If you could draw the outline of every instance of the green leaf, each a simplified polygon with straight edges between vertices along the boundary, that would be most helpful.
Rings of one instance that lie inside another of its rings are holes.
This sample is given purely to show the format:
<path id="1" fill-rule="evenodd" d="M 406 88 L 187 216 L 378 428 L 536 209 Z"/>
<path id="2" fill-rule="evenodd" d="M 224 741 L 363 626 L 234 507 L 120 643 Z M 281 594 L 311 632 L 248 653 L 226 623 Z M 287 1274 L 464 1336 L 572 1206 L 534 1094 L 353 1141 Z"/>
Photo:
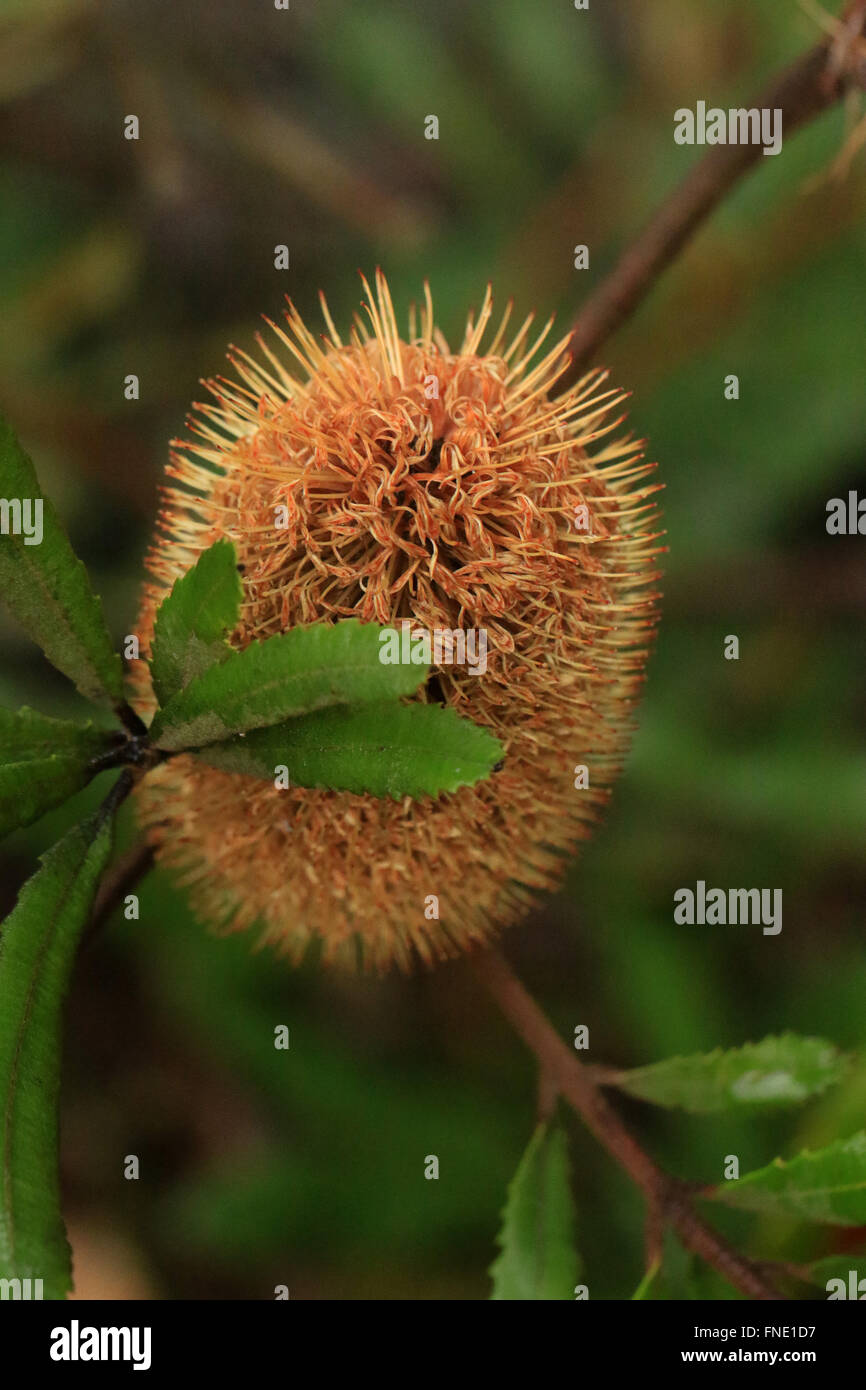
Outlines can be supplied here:
<path id="1" fill-rule="evenodd" d="M 44 1297 L 63 1298 L 71 1285 L 69 1249 L 60 1212 L 58 1180 L 58 1106 L 61 1046 L 61 1010 L 79 937 L 89 917 L 99 880 L 111 855 L 113 813 L 121 794 L 122 779 L 97 815 L 72 830 L 41 859 L 42 866 L 26 885 L 0 933 L 0 1089 L 3 1100 L 0 1122 L 0 1278 L 42 1278 Z"/>
<path id="2" fill-rule="evenodd" d="M 737 1298 L 736 1292 L 717 1272 L 705 1266 L 693 1255 L 682 1247 L 673 1232 L 666 1228 L 663 1235 L 660 1255 L 652 1263 L 632 1296 L 631 1301 L 675 1302 L 692 1301 L 714 1301 Z"/>
<path id="3" fill-rule="evenodd" d="M 28 825 L 54 806 L 61 804 L 84 787 L 92 778 L 91 761 L 111 748 L 117 741 L 117 734 L 50 718 L 25 708 L 16 713 L 0 707 L 0 837 L 10 833 L 13 829 Z"/>
<path id="4" fill-rule="evenodd" d="M 43 497 L 33 466 L 8 424 L 0 416 L 0 500 L 42 502 L 42 538 L 40 544 L 28 544 L 24 534 L 0 534 L 0 593 L 11 611 L 52 662 L 88 699 L 116 704 L 123 700 L 122 664 L 108 634 L 101 606 L 92 590 L 86 570 L 73 551 L 51 503 Z"/>
<path id="5" fill-rule="evenodd" d="M 668 1228 L 663 1233 L 660 1257 L 650 1267 L 632 1297 L 632 1301 L 696 1301 L 706 1296 L 700 1288 L 700 1272 L 696 1258 L 682 1247 L 674 1233 Z"/>
<path id="6" fill-rule="evenodd" d="M 221 540 L 202 553 L 194 566 L 177 581 L 158 609 L 152 642 L 151 671 L 154 689 L 161 706 L 193 680 L 210 667 L 227 659 L 232 654 L 225 638 L 237 624 L 243 591 L 237 567 L 235 546 L 229 541 Z"/>
<path id="7" fill-rule="evenodd" d="M 329 709 L 194 751 L 203 761 L 222 770 L 274 779 L 277 767 L 287 767 L 290 784 L 399 798 L 451 792 L 485 778 L 504 754 L 501 743 L 486 730 L 458 717 L 452 709 L 431 705 L 390 703 L 346 709 Z"/>
<path id="8" fill-rule="evenodd" d="M 757 1212 L 794 1216 L 803 1219 L 848 1226 L 866 1225 L 866 1132 L 861 1132 L 815 1153 L 805 1151 L 787 1163 L 778 1158 L 771 1164 L 739 1179 L 718 1186 L 711 1195 L 729 1205 Z"/>
<path id="9" fill-rule="evenodd" d="M 572 1300 L 581 1273 L 581 1262 L 575 1247 L 576 1215 L 570 1189 L 566 1136 L 557 1126 L 539 1125 L 509 1186 L 501 1231 L 497 1239 L 502 1251 L 490 1269 L 493 1285 L 492 1300 Z"/>
<path id="10" fill-rule="evenodd" d="M 412 694 L 426 678 L 429 667 L 381 663 L 381 627 L 351 619 L 332 626 L 321 624 L 299 627 L 232 653 L 229 659 L 203 673 L 156 715 L 150 736 L 162 748 L 173 751 L 205 745 L 335 704 L 362 704 Z"/>
<path id="11" fill-rule="evenodd" d="M 818 1094 L 842 1078 L 849 1062 L 832 1044 L 820 1039 L 785 1034 L 729 1050 L 716 1049 L 713 1053 L 678 1057 L 623 1073 L 614 1080 L 616 1086 L 634 1096 L 661 1106 L 678 1107 L 693 1113 L 708 1113 L 728 1109 L 751 1109 L 798 1103 Z"/>
<path id="12" fill-rule="evenodd" d="M 662 1267 L 662 1262 L 659 1256 L 648 1268 L 632 1296 L 631 1301 L 644 1301 L 648 1299 L 653 1289 Z"/>
<path id="13" fill-rule="evenodd" d="M 16 711 L 0 706 L 0 762 L 13 761 L 38 760 L 54 752 L 62 754 L 78 754 L 89 759 L 126 737 L 118 730 L 105 730 L 96 728 L 90 723 L 82 725 L 44 715 L 25 706 Z"/>

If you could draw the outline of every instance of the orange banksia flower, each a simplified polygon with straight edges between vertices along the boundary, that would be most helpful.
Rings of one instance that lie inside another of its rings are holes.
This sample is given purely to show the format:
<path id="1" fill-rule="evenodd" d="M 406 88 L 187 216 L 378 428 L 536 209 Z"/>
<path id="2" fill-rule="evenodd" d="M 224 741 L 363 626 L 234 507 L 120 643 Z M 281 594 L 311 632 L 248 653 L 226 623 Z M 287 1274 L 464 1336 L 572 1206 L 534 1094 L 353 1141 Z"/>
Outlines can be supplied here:
<path id="1" fill-rule="evenodd" d="M 420 699 L 443 702 L 496 734 L 506 747 L 505 763 L 485 782 L 434 798 L 402 802 L 324 790 L 288 789 L 177 757 L 150 774 L 139 795 L 140 813 L 161 862 L 180 872 L 200 916 L 225 931 L 261 924 L 265 940 L 297 957 L 312 940 L 321 940 L 326 958 L 384 965 L 452 956 L 521 917 L 538 893 L 557 885 L 567 856 L 588 835 L 622 762 L 656 614 L 657 515 L 640 442 L 616 437 L 624 395 L 604 388 L 606 373 L 595 370 L 555 399 L 551 390 L 568 365 L 567 339 L 543 351 L 552 322 L 533 341 L 531 316 L 509 337 L 509 310 L 493 332 L 491 291 L 454 352 L 434 324 L 430 294 L 401 339 L 385 278 L 380 273 L 347 342 L 338 335 L 323 299 L 326 336 L 313 336 L 292 306 L 272 345 L 259 339 L 261 359 L 230 353 L 240 381 L 208 383 L 217 404 L 197 407 L 196 442 L 176 445 L 144 597 L 139 630 L 147 650 L 157 605 L 203 550 L 223 536 L 235 544 L 244 591 L 240 623 L 230 639 L 237 648 L 300 624 L 351 617 L 383 624 L 486 633 L 486 666 L 436 664 Z M 142 664 L 141 706 L 152 701 Z"/>

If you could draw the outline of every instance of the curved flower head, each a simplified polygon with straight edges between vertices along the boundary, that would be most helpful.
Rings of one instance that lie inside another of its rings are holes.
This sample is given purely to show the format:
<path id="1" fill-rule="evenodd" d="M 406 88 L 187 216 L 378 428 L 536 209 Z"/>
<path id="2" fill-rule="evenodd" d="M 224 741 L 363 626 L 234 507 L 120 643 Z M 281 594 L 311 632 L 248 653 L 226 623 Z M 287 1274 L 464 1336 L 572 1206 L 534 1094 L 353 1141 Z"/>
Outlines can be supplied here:
<path id="1" fill-rule="evenodd" d="M 624 395 L 606 387 L 606 372 L 594 371 L 556 398 L 552 390 L 568 365 L 567 338 L 548 346 L 552 321 L 534 335 L 532 315 L 513 329 L 509 309 L 493 328 L 490 290 L 453 352 L 434 323 L 430 293 L 401 338 L 386 281 L 380 273 L 347 340 L 340 338 L 323 299 L 324 338 L 312 334 L 292 306 L 256 360 L 242 352 L 229 353 L 239 379 L 208 383 L 216 404 L 196 406 L 193 443 L 176 442 L 139 625 L 146 650 L 157 604 L 203 549 L 225 536 L 235 544 L 245 591 L 241 619 L 230 640 L 237 648 L 300 624 L 353 617 L 399 627 L 404 620 L 444 639 L 422 699 L 444 702 L 501 738 L 508 756 L 489 780 L 434 799 L 393 801 L 324 790 L 284 789 L 178 757 L 151 774 L 139 798 L 141 815 L 161 861 L 182 873 L 201 917 L 226 931 L 261 924 L 265 940 L 296 957 L 316 938 L 329 959 L 405 965 L 454 955 L 521 917 L 538 894 L 557 885 L 567 857 L 588 834 L 622 764 L 655 617 L 657 518 L 640 443 L 619 435 Z M 452 664 L 444 633 L 464 632 L 475 664 Z"/>

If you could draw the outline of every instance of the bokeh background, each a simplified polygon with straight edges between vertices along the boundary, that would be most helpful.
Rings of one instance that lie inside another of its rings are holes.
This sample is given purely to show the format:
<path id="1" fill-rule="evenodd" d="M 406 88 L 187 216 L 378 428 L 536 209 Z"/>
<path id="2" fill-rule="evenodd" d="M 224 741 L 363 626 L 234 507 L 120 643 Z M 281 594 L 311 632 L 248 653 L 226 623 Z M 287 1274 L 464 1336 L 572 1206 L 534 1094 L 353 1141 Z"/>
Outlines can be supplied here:
<path id="1" fill-rule="evenodd" d="M 605 0 L 578 14 L 568 0 L 294 0 L 286 13 L 261 0 L 1 0 L 0 26 L 0 397 L 97 581 L 118 639 L 131 630 L 160 472 L 202 377 L 220 371 L 229 341 L 250 347 L 260 313 L 277 315 L 286 292 L 312 320 L 320 285 L 343 323 L 359 301 L 356 267 L 385 267 L 401 309 L 430 277 L 441 325 L 453 337 L 490 278 L 499 297 L 567 322 L 645 217 L 701 152 L 673 144 L 677 106 L 746 104 L 766 77 L 818 38 L 817 22 L 790 0 Z M 855 1054 L 848 1084 L 803 1110 L 761 1119 L 677 1117 L 630 1101 L 627 1116 L 670 1170 L 701 1182 L 720 1180 L 724 1155 L 738 1153 L 743 1170 L 860 1129 L 866 1100 L 864 915 L 864 540 L 825 535 L 826 499 L 865 485 L 866 155 L 841 182 L 828 176 L 846 135 L 841 108 L 791 140 L 733 195 L 604 355 L 660 465 L 668 539 L 664 615 L 632 757 L 602 828 L 557 895 L 506 936 L 505 951 L 566 1036 L 587 1023 L 593 1061 L 623 1067 L 790 1030 L 827 1036 Z M 242 937 L 219 941 L 193 920 L 172 884 L 156 873 L 141 890 L 141 920 L 116 919 L 82 956 L 68 1010 L 63 1111 L 63 1182 L 80 1296 L 270 1298 L 279 1282 L 297 1299 L 485 1299 L 503 1193 L 534 1126 L 534 1066 L 463 964 L 381 980 L 286 967 Z M 628 1297 L 642 1275 L 641 1200 L 568 1115 L 584 1271 L 592 1297 Z M 674 926 L 672 893 L 696 882 L 784 889 L 784 932 Z M 0 699 L 72 716 L 79 698 L 3 619 Z M 797 1259 L 860 1246 L 864 1232 L 811 1233 L 728 1214 L 720 1223 L 750 1250 Z M 106 792 L 104 776 L 69 808 L 0 846 L 0 905 L 6 912 L 42 848 Z M 723 1284 L 674 1261 L 680 1292 L 727 1296 Z M 290 1052 L 274 1051 L 273 1026 L 290 1026 Z M 590 245 L 590 270 L 573 269 L 574 244 Z M 140 116 L 140 141 L 121 138 L 126 114 Z M 290 246 L 291 270 L 274 270 L 275 244 Z M 724 637 L 740 636 L 740 661 L 723 660 Z M 124 400 L 126 374 L 140 375 L 141 400 Z M 724 376 L 740 376 L 740 401 L 724 400 Z M 123 1180 L 126 1154 L 141 1159 L 140 1181 Z M 428 113 L 440 116 L 439 142 L 422 138 Z M 440 1181 L 422 1177 L 428 1153 L 440 1156 Z"/>

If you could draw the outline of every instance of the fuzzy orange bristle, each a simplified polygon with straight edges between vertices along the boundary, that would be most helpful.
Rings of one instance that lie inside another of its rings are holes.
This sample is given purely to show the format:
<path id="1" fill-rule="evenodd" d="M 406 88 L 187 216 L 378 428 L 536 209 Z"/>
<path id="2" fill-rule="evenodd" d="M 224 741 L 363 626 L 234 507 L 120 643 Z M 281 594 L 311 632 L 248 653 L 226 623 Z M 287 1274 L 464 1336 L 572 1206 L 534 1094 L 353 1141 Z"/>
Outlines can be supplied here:
<path id="1" fill-rule="evenodd" d="M 557 885 L 567 855 L 588 835 L 624 758 L 656 613 L 657 514 L 641 439 L 610 440 L 625 394 L 603 388 L 607 373 L 595 369 L 557 398 L 550 393 L 568 364 L 566 337 L 532 367 L 553 320 L 528 348 L 531 314 L 503 351 L 510 304 L 486 351 L 482 347 L 493 309 L 490 289 L 453 354 L 436 328 L 428 286 L 408 338 L 400 339 L 388 286 L 378 271 L 375 296 L 366 281 L 364 312 L 344 345 L 322 300 L 327 334 L 316 339 L 290 304 L 285 329 L 271 325 L 301 372 L 295 376 L 261 340 L 262 364 L 237 348 L 230 353 L 239 380 L 208 383 L 216 404 L 200 407 L 192 429 L 203 442 L 176 445 L 168 472 L 178 485 L 165 488 L 138 629 L 146 652 L 158 603 L 201 551 L 222 536 L 235 543 L 245 590 L 241 619 L 230 641 L 238 647 L 303 623 L 352 617 L 390 625 L 405 618 L 424 628 L 487 629 L 487 673 L 451 666 L 437 667 L 437 696 L 504 741 L 505 766 L 484 783 L 433 799 L 392 801 L 320 790 L 283 789 L 177 758 L 150 774 L 137 801 L 160 861 L 182 873 L 200 916 L 224 930 L 262 924 L 264 939 L 296 957 L 316 937 L 330 959 L 354 961 L 358 941 L 374 967 L 452 956 L 522 916 L 538 893 Z M 147 666 L 138 672 L 140 707 L 153 708 Z M 574 765 L 589 765 L 590 788 L 574 790 Z M 592 526 L 580 531 L 573 524 L 576 507 L 588 507 Z M 439 897 L 439 920 L 424 917 L 428 895 Z M 288 509 L 287 529 L 273 525 L 277 506 Z"/>

